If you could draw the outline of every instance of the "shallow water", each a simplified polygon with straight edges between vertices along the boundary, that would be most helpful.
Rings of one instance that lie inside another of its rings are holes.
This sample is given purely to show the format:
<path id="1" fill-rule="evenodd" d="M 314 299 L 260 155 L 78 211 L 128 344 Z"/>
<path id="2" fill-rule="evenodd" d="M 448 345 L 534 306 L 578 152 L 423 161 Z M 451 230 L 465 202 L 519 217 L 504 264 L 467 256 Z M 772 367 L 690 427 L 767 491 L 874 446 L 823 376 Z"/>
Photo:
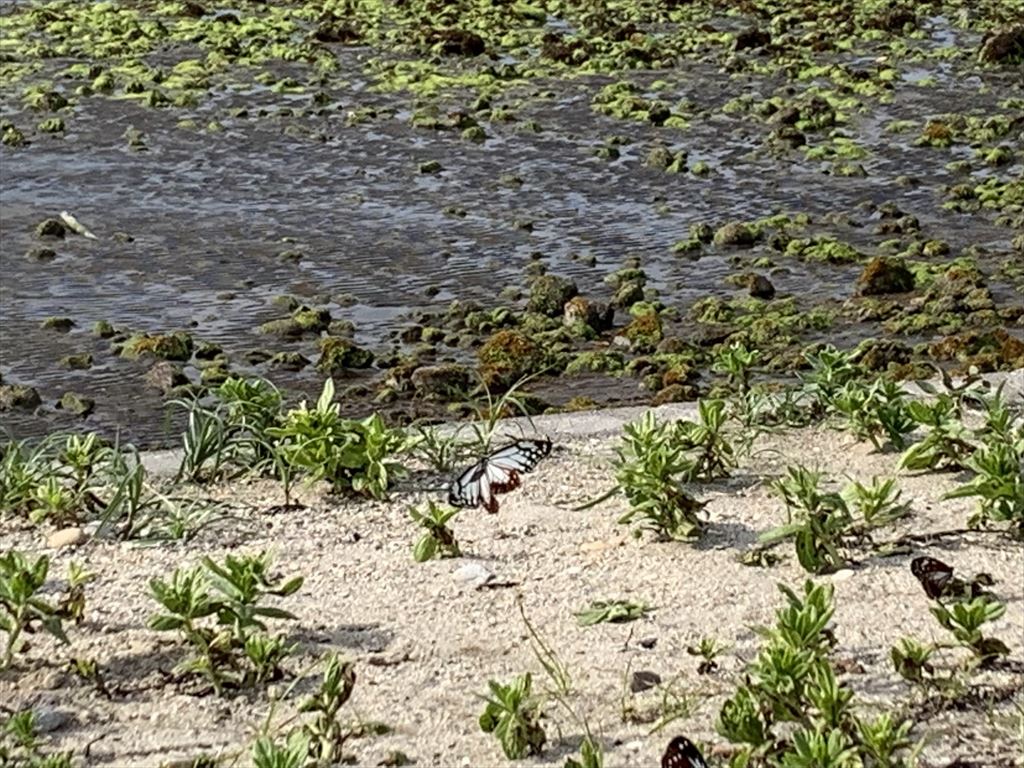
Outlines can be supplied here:
<path id="1" fill-rule="evenodd" d="M 360 77 L 330 91 L 332 108 L 299 116 L 275 116 L 279 107 L 307 108 L 309 95 L 278 95 L 257 84 L 224 90 L 195 110 L 146 109 L 126 101 L 84 98 L 75 109 L 63 138 L 36 133 L 27 148 L 0 147 L 3 172 L 0 304 L 0 370 L 5 381 L 37 386 L 45 404 L 38 413 L 6 412 L 2 423 L 18 435 L 38 434 L 75 423 L 51 408 L 65 390 L 87 393 L 98 402 L 86 424 L 148 445 L 167 441 L 159 396 L 142 386 L 139 375 L 151 364 L 118 359 L 88 329 L 98 320 L 141 331 L 189 330 L 199 339 L 224 345 L 237 372 L 266 372 L 244 364 L 236 353 L 255 348 L 301 351 L 312 357 L 315 343 L 278 340 L 254 334 L 257 324 L 286 314 L 269 300 L 289 293 L 356 323 L 356 340 L 377 350 L 392 347 L 391 334 L 412 311 L 444 308 L 455 297 L 495 306 L 502 286 L 526 286 L 525 267 L 539 257 L 551 273 L 572 276 L 585 295 L 610 296 L 602 277 L 637 256 L 663 301 L 684 311 L 700 297 L 742 295 L 724 282 L 736 250 L 707 248 L 697 261 L 670 251 L 694 223 L 751 220 L 783 211 L 808 213 L 817 224 L 809 231 L 832 234 L 869 252 L 886 238 L 873 234 L 871 214 L 857 204 L 891 202 L 920 220 L 923 236 L 949 241 L 952 257 L 972 243 L 992 250 L 994 264 L 1008 257 L 1012 230 L 995 224 L 991 213 L 967 215 L 942 210 L 942 186 L 962 180 L 944 168 L 956 153 L 911 145 L 920 131 L 894 135 L 883 129 L 892 119 L 918 120 L 949 111 L 1000 115 L 999 100 L 1024 93 L 1013 73 L 993 71 L 972 79 L 958 78 L 945 61 L 905 67 L 891 102 L 855 116 L 842 130 L 867 150 L 865 179 L 824 174 L 827 163 L 808 162 L 800 150 L 772 154 L 760 150 L 771 126 L 747 116 L 723 114 L 720 106 L 743 92 L 770 96 L 782 81 L 750 76 L 731 78 L 710 64 L 688 63 L 673 71 L 629 73 L 634 82 L 670 81 L 657 96 L 671 104 L 685 97 L 696 105 L 688 130 L 678 131 L 601 116 L 590 109 L 591 96 L 610 78 L 594 77 L 526 84 L 515 91 L 517 122 L 484 125 L 490 139 L 481 145 L 461 140 L 457 132 L 416 128 L 409 123 L 410 97 L 369 93 Z M 849 297 L 859 268 L 808 264 L 781 258 L 770 276 L 781 296 L 796 295 L 803 306 Z M 74 235 L 56 243 L 57 260 L 41 264 L 25 258 L 40 219 L 69 209 L 99 237 L 94 242 Z M 706 160 L 714 171 L 706 179 L 646 168 L 643 159 L 657 143 L 688 150 L 691 163 Z M 346 124 L 347 111 L 370 103 L 395 109 L 395 116 L 356 125 Z M 275 381 L 312 392 L 321 377 L 310 368 L 298 374 L 274 372 Z M 93 352 L 96 361 L 89 371 L 67 371 L 56 360 L 80 352 Z M 46 316 L 71 316 L 77 325 L 68 335 L 39 329 Z M 612 135 L 626 138 L 618 160 L 602 160 L 593 153 Z M 3 93 L 3 116 L 31 124 L 15 93 Z M 846 325 L 827 333 L 851 341 L 877 332 L 877 327 Z M 217 133 L 174 127 L 184 117 L 224 124 Z M 1023 168 L 1019 131 L 1009 138 L 1017 152 L 1015 165 L 998 170 L 1002 178 Z M 123 135 L 131 127 L 144 133 L 146 151 L 132 150 Z M 934 19 L 931 45 L 947 44 L 951 29 Z M 624 380 L 616 390 L 621 401 L 638 398 L 635 380 Z M 849 213 L 853 224 L 817 225 L 831 211 Z M 437 175 L 418 173 L 420 163 L 437 159 L 445 169 Z M 357 51 L 345 50 L 346 72 L 356 72 Z M 297 264 L 278 257 L 286 249 L 305 254 Z M 1008 285 L 994 282 L 996 296 L 1012 297 Z M 542 127 L 540 134 L 520 129 L 531 118 Z M 519 188 L 500 182 L 511 173 L 523 179 Z M 231 117 L 230 109 L 245 105 L 251 117 Z M 921 180 L 916 186 L 896 185 L 904 174 Z M 464 217 L 444 213 L 452 205 L 465 210 Z M 572 257 L 578 253 L 594 257 L 593 266 Z M 132 242 L 115 241 L 116 232 L 128 233 Z M 914 85 L 927 75 L 936 87 Z M 515 224 L 532 221 L 532 232 Z"/>

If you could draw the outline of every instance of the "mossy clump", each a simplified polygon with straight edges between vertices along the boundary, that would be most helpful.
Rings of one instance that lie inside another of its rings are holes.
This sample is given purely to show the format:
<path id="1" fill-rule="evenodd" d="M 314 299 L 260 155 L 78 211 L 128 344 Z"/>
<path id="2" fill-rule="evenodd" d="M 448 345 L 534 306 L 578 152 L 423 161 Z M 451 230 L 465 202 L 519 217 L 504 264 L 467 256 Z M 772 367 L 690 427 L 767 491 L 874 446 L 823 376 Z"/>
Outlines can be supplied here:
<path id="1" fill-rule="evenodd" d="M 302 306 L 295 310 L 290 317 L 266 322 L 260 325 L 257 329 L 258 334 L 273 335 L 288 337 L 298 337 L 308 334 L 318 334 L 328 329 L 332 320 L 330 313 L 327 309 Z"/>
<path id="2" fill-rule="evenodd" d="M 663 328 L 660 316 L 656 311 L 646 311 L 638 314 L 622 332 L 623 336 L 630 341 L 632 349 L 639 352 L 652 352 L 663 338 Z"/>
<path id="3" fill-rule="evenodd" d="M 67 333 L 76 325 L 72 318 L 52 316 L 44 319 L 39 327 L 45 330 L 53 330 L 62 333 Z"/>
<path id="4" fill-rule="evenodd" d="M 748 247 L 754 245 L 759 238 L 760 234 L 757 229 L 744 222 L 730 222 L 716 229 L 713 238 L 713 243 L 717 246 L 731 246 Z"/>
<path id="5" fill-rule="evenodd" d="M 84 418 L 93 412 L 96 402 L 92 399 L 73 392 L 66 392 L 62 396 L 59 402 L 60 408 L 74 415 Z"/>
<path id="6" fill-rule="evenodd" d="M 546 351 L 537 343 L 521 331 L 513 329 L 505 329 L 498 331 L 489 337 L 478 351 L 478 357 L 485 380 L 490 384 L 502 384 L 509 386 L 522 377 L 543 370 L 548 363 Z"/>
<path id="7" fill-rule="evenodd" d="M 604 305 L 581 296 L 575 296 L 567 301 L 564 306 L 563 323 L 568 327 L 582 325 L 598 333 L 608 330 L 611 326 L 615 309 L 609 305 Z"/>
<path id="8" fill-rule="evenodd" d="M 298 371 L 303 369 L 309 365 L 311 361 L 305 356 L 297 352 L 282 351 L 271 356 L 266 363 L 273 369 L 292 371 Z"/>
<path id="9" fill-rule="evenodd" d="M 59 362 L 64 367 L 73 370 L 85 370 L 91 368 L 93 361 L 93 355 L 86 353 L 75 354 L 62 357 Z"/>
<path id="10" fill-rule="evenodd" d="M 424 366 L 416 368 L 412 373 L 410 379 L 411 384 L 417 395 L 429 399 L 448 401 L 465 399 L 473 384 L 474 378 L 472 370 L 464 365 L 452 363 Z"/>
<path id="11" fill-rule="evenodd" d="M 878 256 L 873 258 L 865 267 L 857 281 L 857 294 L 863 296 L 880 295 L 909 292 L 915 288 L 915 281 L 913 273 L 908 269 L 904 260 L 899 258 Z"/>
<path id="12" fill-rule="evenodd" d="M 320 339 L 319 345 L 320 357 L 316 365 L 317 370 L 330 375 L 339 375 L 348 370 L 369 368 L 373 364 L 374 358 L 373 353 L 357 345 L 351 339 L 333 336 L 326 336 Z"/>
<path id="13" fill-rule="evenodd" d="M 41 405 L 41 399 L 36 389 L 29 386 L 17 384 L 0 384 L 0 411 L 4 411 L 18 408 L 25 409 L 32 409 Z"/>
<path id="14" fill-rule="evenodd" d="M 92 330 L 93 335 L 99 338 L 105 339 L 113 337 L 117 332 L 110 322 L 102 319 L 93 323 Z"/>
<path id="15" fill-rule="evenodd" d="M 625 369 L 625 360 L 622 353 L 614 350 L 588 350 L 575 355 L 566 366 L 565 373 L 570 374 L 601 372 L 617 373 Z"/>
<path id="16" fill-rule="evenodd" d="M 52 218 L 47 218 L 42 221 L 36 226 L 35 231 L 36 236 L 40 238 L 46 238 L 63 239 L 66 234 L 66 228 L 62 222 L 58 219 Z"/>
<path id="17" fill-rule="evenodd" d="M 537 312 L 552 317 L 562 316 L 566 302 L 578 294 L 577 284 L 570 279 L 555 275 L 543 275 L 533 280 L 530 286 L 530 294 L 527 306 L 528 311 Z"/>
<path id="18" fill-rule="evenodd" d="M 991 330 L 973 330 L 946 337 L 928 346 L 929 355 L 936 360 L 956 360 L 968 365 L 974 365 L 983 371 L 1024 369 L 1024 342 L 1001 328 Z"/>
<path id="19" fill-rule="evenodd" d="M 121 349 L 121 356 L 130 359 L 136 359 L 144 355 L 151 355 L 160 359 L 169 360 L 187 361 L 191 358 L 194 344 L 192 337 L 187 332 L 180 331 L 167 334 L 135 334 L 127 339 Z"/>
<path id="20" fill-rule="evenodd" d="M 827 236 L 818 236 L 818 237 L 790 240 L 785 249 L 785 255 L 794 257 L 807 261 L 821 262 L 838 265 L 843 264 L 855 263 L 863 260 L 865 255 L 849 244 Z"/>

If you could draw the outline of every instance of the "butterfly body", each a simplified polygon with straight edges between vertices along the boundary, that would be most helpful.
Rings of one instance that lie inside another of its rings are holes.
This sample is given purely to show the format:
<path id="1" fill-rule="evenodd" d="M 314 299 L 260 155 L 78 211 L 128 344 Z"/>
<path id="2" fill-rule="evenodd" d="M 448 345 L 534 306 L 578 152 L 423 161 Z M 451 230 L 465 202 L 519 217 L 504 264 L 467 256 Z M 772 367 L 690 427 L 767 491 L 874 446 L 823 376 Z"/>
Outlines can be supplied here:
<path id="1" fill-rule="evenodd" d="M 661 768 L 709 768 L 707 763 L 696 746 L 686 737 L 679 736 L 672 739 L 667 748 L 661 760 Z"/>
<path id="2" fill-rule="evenodd" d="M 449 504 L 459 507 L 474 507 L 483 506 L 490 513 L 497 513 L 499 506 L 497 495 L 508 492 L 520 487 L 522 474 L 532 471 L 541 460 L 550 454 L 552 443 L 546 439 L 520 439 L 499 448 L 469 467 L 453 480 L 449 489 Z"/>
<path id="3" fill-rule="evenodd" d="M 935 558 L 927 556 L 920 556 L 913 559 L 910 565 L 911 571 L 921 584 L 928 597 L 937 600 L 943 598 L 972 598 L 985 594 L 983 586 L 990 586 L 994 581 L 986 574 L 979 574 L 969 582 L 955 576 L 953 567 Z"/>

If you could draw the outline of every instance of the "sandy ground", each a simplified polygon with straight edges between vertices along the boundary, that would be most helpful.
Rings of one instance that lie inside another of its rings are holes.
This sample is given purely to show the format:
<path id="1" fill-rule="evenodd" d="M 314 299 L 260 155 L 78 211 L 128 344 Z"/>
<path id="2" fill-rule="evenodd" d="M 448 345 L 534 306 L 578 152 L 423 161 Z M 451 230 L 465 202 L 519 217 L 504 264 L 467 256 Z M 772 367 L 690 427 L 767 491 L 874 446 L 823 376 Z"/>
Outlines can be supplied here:
<path id="1" fill-rule="evenodd" d="M 144 547 L 97 539 L 72 550 L 45 550 L 37 530 L 4 530 L 4 546 L 51 553 L 58 578 L 74 558 L 99 576 L 88 588 L 88 620 L 70 631 L 71 645 L 59 646 L 40 636 L 14 668 L 0 676 L 0 701 L 10 708 L 35 707 L 59 725 L 47 737 L 54 747 L 75 750 L 85 765 L 156 766 L 202 754 L 234 753 L 250 742 L 268 712 L 268 698 L 259 690 L 228 698 L 195 694 L 196 686 L 169 681 L 166 675 L 185 651 L 174 635 L 145 629 L 157 603 L 148 595 L 147 580 L 196 563 L 203 554 L 272 549 L 282 574 L 304 573 L 305 586 L 285 603 L 299 621 L 283 624 L 304 647 L 289 669 L 302 671 L 323 651 L 339 649 L 355 660 L 358 682 L 347 712 L 353 720 L 386 722 L 392 733 L 352 740 L 347 750 L 359 765 L 375 766 L 395 749 L 424 766 L 496 766 L 508 764 L 494 738 L 476 727 L 487 682 L 532 670 L 538 683 L 545 679 L 516 606 L 519 599 L 533 624 L 571 670 L 576 693 L 572 699 L 606 747 L 606 766 L 655 766 L 670 736 L 684 732 L 711 752 L 722 741 L 713 728 L 719 707 L 759 645 L 753 627 L 770 623 L 781 599 L 776 582 L 798 587 L 806 577 L 785 545 L 783 562 L 768 569 L 743 566 L 736 559 L 762 532 L 783 521 L 783 506 L 765 482 L 796 462 L 820 468 L 836 483 L 894 473 L 898 455 L 878 453 L 844 433 L 817 426 L 762 438 L 732 477 L 701 489 L 710 529 L 698 545 L 636 539 L 615 520 L 627 507 L 619 496 L 583 512 L 573 508 L 611 487 L 610 457 L 623 422 L 638 413 L 637 409 L 535 419 L 558 446 L 518 490 L 503 497 L 499 515 L 467 509 L 452 522 L 465 557 L 415 564 L 410 553 L 418 534 L 406 511 L 436 479 L 415 475 L 386 503 L 329 499 L 310 488 L 303 494 L 309 509 L 266 513 L 280 498 L 277 488 L 264 482 L 237 484 L 214 493 L 237 504 L 240 518 L 205 530 L 187 546 Z M 915 550 L 940 557 L 965 573 L 989 571 L 1008 610 L 990 631 L 1011 647 L 1011 669 L 976 676 L 977 691 L 1013 691 L 1001 703 L 929 714 L 914 734 L 930 736 L 923 765 L 1022 765 L 1021 721 L 1024 699 L 1024 551 L 1021 544 L 989 532 L 947 538 Z M 881 711 L 914 696 L 890 668 L 889 649 L 904 634 L 928 641 L 944 636 L 908 566 L 910 553 L 886 558 L 862 554 L 855 566 L 823 578 L 835 585 L 837 660 L 868 710 Z M 912 504 L 912 518 L 883 532 L 881 538 L 964 527 L 975 501 L 941 499 L 961 479 L 952 473 L 903 474 L 898 484 Z M 636 670 L 652 670 L 691 703 L 690 713 L 654 735 L 650 724 L 623 722 L 624 708 L 657 715 L 661 692 L 628 693 L 629 675 Z M 622 597 L 652 604 L 650 616 L 629 624 L 580 627 L 572 614 L 594 600 Z M 559 765 L 579 747 L 580 731 L 552 701 L 547 712 L 548 750 L 522 765 Z M 96 658 L 114 695 L 110 701 L 62 668 L 71 657 Z M 704 635 L 729 646 L 715 674 L 697 675 L 698 659 L 685 652 Z M 473 562 L 515 586 L 478 589 L 457 574 Z M 319 671 L 278 706 L 281 719 L 291 713 Z M 691 415 L 691 406 L 671 406 L 664 414 Z"/>

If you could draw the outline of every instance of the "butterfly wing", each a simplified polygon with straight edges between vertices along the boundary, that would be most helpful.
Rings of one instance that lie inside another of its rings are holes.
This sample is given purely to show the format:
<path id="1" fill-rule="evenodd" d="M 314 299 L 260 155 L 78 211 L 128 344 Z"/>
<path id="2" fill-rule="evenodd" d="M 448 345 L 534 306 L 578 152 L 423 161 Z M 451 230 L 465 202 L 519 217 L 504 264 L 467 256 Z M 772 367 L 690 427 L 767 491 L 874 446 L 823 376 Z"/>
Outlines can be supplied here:
<path id="1" fill-rule="evenodd" d="M 935 558 L 924 556 L 913 558 L 910 566 L 913 574 L 921 584 L 928 597 L 932 599 L 937 599 L 943 596 L 952 584 L 954 571 L 952 567 Z"/>
<path id="2" fill-rule="evenodd" d="M 661 763 L 662 768 L 709 768 L 698 748 L 688 739 L 680 736 L 672 739 L 663 755 Z"/>
<path id="3" fill-rule="evenodd" d="M 500 509 L 496 494 L 510 492 L 521 485 L 521 473 L 532 471 L 539 461 L 550 453 L 551 445 L 549 440 L 523 439 L 501 447 L 460 474 L 451 485 L 449 491 L 449 503 L 454 506 L 467 507 L 482 506 L 493 514 Z"/>

